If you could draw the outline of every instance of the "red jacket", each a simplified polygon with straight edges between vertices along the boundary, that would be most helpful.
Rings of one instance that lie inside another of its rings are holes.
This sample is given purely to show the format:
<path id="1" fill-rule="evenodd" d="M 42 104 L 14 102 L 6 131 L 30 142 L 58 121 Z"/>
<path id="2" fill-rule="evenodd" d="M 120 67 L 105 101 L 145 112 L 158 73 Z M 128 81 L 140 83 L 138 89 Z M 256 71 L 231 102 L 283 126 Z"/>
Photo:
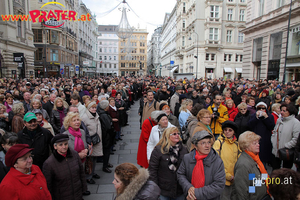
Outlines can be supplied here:
<path id="1" fill-rule="evenodd" d="M 227 120 L 234 121 L 234 119 L 238 113 L 238 109 L 234 107 L 236 106 L 234 104 L 232 108 L 228 108 L 227 106 L 229 119 Z"/>
<path id="2" fill-rule="evenodd" d="M 139 145 L 137 155 L 137 164 L 147 169 L 149 165 L 147 159 L 147 143 L 153 126 L 154 126 L 157 124 L 153 121 L 152 121 L 150 117 L 145 120 L 144 121 L 142 125 L 142 129 L 139 141 Z M 152 125 L 150 124 L 152 123 Z M 151 123 L 150 122 L 151 120 Z"/>
<path id="3" fill-rule="evenodd" d="M 24 174 L 15 169 L 16 168 L 11 167 L 8 173 L 2 181 L 0 185 L 0 189 L 1 199 L 6 200 L 52 200 L 51 195 L 47 187 L 46 179 L 38 166 L 32 165 L 31 169 L 32 171 L 30 175 Z"/>
<path id="4" fill-rule="evenodd" d="M 272 114 L 274 118 L 275 124 L 275 126 L 279 117 L 275 112 L 270 113 Z"/>

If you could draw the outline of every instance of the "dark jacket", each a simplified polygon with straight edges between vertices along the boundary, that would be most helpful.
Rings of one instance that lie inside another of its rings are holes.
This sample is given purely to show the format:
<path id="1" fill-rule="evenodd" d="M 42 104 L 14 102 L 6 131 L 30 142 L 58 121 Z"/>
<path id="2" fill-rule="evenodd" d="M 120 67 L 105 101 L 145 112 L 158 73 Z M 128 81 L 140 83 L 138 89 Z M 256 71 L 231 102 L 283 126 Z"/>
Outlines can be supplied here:
<path id="1" fill-rule="evenodd" d="M 60 133 L 61 126 L 60 121 L 60 114 L 58 110 L 53 110 L 51 114 L 50 121 L 51 125 L 52 125 L 55 135 Z M 66 117 L 67 114 L 67 110 L 68 109 L 64 108 L 64 113 Z"/>
<path id="2" fill-rule="evenodd" d="M 198 94 L 196 97 L 192 96 L 189 98 L 193 101 L 193 105 L 194 107 L 196 103 L 198 103 L 204 105 L 204 102 L 202 98 L 201 100 L 201 98 Z"/>
<path id="3" fill-rule="evenodd" d="M 299 169 L 300 171 L 300 136 L 299 134 L 297 141 L 297 143 L 295 147 L 295 153 L 294 164 L 295 162 L 298 166 L 298 172 L 300 172 Z"/>
<path id="4" fill-rule="evenodd" d="M 43 166 L 43 172 L 47 182 L 48 189 L 50 192 L 53 200 L 82 200 L 82 193 L 86 191 L 87 189 L 86 179 L 83 166 L 80 158 L 77 152 L 71 149 L 68 149 L 66 157 L 60 155 L 55 149 L 52 155 L 46 160 Z"/>
<path id="5" fill-rule="evenodd" d="M 237 104 L 237 106 L 241 103 L 242 99 L 241 98 L 243 94 L 243 92 L 242 92 L 240 93 L 239 93 L 234 96 L 233 95 L 233 99 L 236 106 Z"/>
<path id="6" fill-rule="evenodd" d="M 259 181 L 261 177 L 261 174 L 258 168 L 257 164 L 247 153 L 243 152 L 242 151 L 241 155 L 237 161 L 234 170 L 234 183 L 231 198 L 233 200 L 261 200 L 267 193 L 266 185 L 262 185 L 258 187 L 255 187 L 255 192 L 253 193 L 249 193 L 249 186 L 253 186 L 253 181 L 249 179 L 249 174 L 255 174 L 255 176 Z"/>
<path id="7" fill-rule="evenodd" d="M 226 180 L 225 175 L 225 171 L 224 167 L 223 162 L 215 150 L 211 148 L 211 150 L 207 157 L 203 161 L 205 180 L 205 186 L 201 188 L 195 188 L 195 195 L 197 199 L 206 200 L 220 200 L 220 196 L 222 193 L 225 186 L 225 182 Z M 182 187 L 186 197 L 190 187 L 194 187 L 191 183 L 192 178 L 193 170 L 197 162 L 195 158 L 196 151 L 194 148 L 190 153 L 185 155 L 177 172 L 177 175 L 179 183 Z"/>
<path id="8" fill-rule="evenodd" d="M 85 124 L 83 124 L 85 123 L 81 121 L 81 124 L 80 129 L 83 129 L 86 135 L 86 140 L 87 144 L 89 144 L 90 146 L 91 142 L 91 138 L 88 130 Z M 62 126 L 60 130 L 60 132 L 61 134 L 65 132 L 66 131 L 64 126 Z"/>
<path id="9" fill-rule="evenodd" d="M 264 162 L 269 162 L 271 161 L 272 153 L 272 145 L 271 140 L 272 130 L 274 129 L 275 125 L 274 118 L 272 114 L 267 111 L 268 117 L 264 119 L 257 119 L 256 114 L 257 113 L 255 113 L 250 116 L 250 120 L 248 122 L 248 127 L 250 127 L 250 130 L 261 136 L 260 143 L 260 149 L 259 156 L 261 161 Z"/>
<path id="10" fill-rule="evenodd" d="M 121 119 L 119 119 L 119 115 L 118 111 L 115 110 L 109 106 L 108 114 L 110 115 L 112 119 L 115 118 L 119 120 Z M 118 120 L 117 122 L 113 122 L 114 130 L 116 131 L 120 131 L 120 125 Z"/>
<path id="11" fill-rule="evenodd" d="M 116 197 L 115 200 L 122 200 L 126 199 L 135 200 L 159 200 L 160 193 L 160 189 L 155 182 L 148 180 L 149 176 L 149 172 L 145 169 L 141 168 L 138 175 L 132 179 L 130 183 L 121 194 Z"/>
<path id="12" fill-rule="evenodd" d="M 26 127 L 18 133 L 19 142 L 22 144 L 28 144 L 30 148 L 34 148 L 32 152 L 34 156 L 33 163 L 34 164 L 38 166 L 42 169 L 43 164 L 48 157 L 49 157 L 51 140 L 53 136 L 50 131 L 42 127 L 38 126 L 35 130 L 35 134 L 29 135 L 30 133 Z"/>
<path id="13" fill-rule="evenodd" d="M 45 109 L 46 110 L 49 116 L 51 116 L 51 115 L 53 108 L 54 105 L 52 104 L 50 100 L 42 106 L 44 110 Z"/>
<path id="14" fill-rule="evenodd" d="M 249 126 L 248 127 L 248 122 L 250 119 L 250 115 L 251 117 L 249 110 L 247 110 L 247 111 L 243 116 L 239 111 L 234 120 L 234 122 L 237 124 L 238 128 L 237 133 L 236 131 L 235 135 L 237 138 L 238 139 L 240 135 L 241 134 L 246 131 L 249 130 L 251 130 Z"/>
<path id="15" fill-rule="evenodd" d="M 99 107 L 99 109 L 97 109 L 97 112 L 99 116 L 100 122 L 101 120 L 102 138 L 102 142 L 103 148 L 110 148 L 113 144 L 113 143 L 115 136 L 114 128 L 113 126 L 112 119 L 108 113 Z"/>
<path id="16" fill-rule="evenodd" d="M 177 127 L 179 131 L 181 130 L 179 122 L 177 118 L 177 117 L 170 113 L 170 115 L 168 117 L 168 121 L 173 125 Z"/>
<path id="17" fill-rule="evenodd" d="M 177 176 L 176 172 L 170 170 L 168 166 L 170 157 L 170 153 L 164 154 L 161 153 L 161 145 L 157 145 L 154 149 L 151 154 L 151 156 L 148 171 L 149 169 L 150 177 L 149 179 L 153 181 L 160 187 L 161 191 L 161 195 L 168 197 L 170 197 L 175 199 L 183 194 L 183 191 L 177 180 Z M 179 150 L 178 159 L 176 167 L 178 169 L 182 160 L 183 156 L 188 153 L 188 150 L 181 144 L 180 143 Z"/>
<path id="18" fill-rule="evenodd" d="M 168 101 L 170 97 L 170 95 L 166 92 L 159 90 L 158 91 L 155 96 L 154 98 L 159 102 L 165 100 L 163 101 Z"/>

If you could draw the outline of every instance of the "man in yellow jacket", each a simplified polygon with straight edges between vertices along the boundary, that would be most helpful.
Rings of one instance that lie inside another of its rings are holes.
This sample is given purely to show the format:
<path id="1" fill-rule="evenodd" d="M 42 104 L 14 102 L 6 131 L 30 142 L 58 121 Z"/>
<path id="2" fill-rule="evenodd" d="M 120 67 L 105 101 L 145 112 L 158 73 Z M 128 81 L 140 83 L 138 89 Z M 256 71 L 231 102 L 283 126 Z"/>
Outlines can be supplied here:
<path id="1" fill-rule="evenodd" d="M 237 161 L 240 155 L 241 151 L 238 144 L 237 138 L 235 136 L 236 131 L 237 133 L 238 128 L 237 124 L 234 122 L 228 120 L 222 124 L 222 128 L 223 132 L 219 138 L 215 142 L 213 146 L 213 147 L 219 155 L 222 160 L 224 164 L 226 179 L 225 187 L 221 196 L 221 200 L 230 200 L 232 190 L 232 186 L 234 181 L 234 168 Z"/>
<path id="2" fill-rule="evenodd" d="M 225 106 L 221 104 L 222 100 L 222 96 L 220 95 L 215 95 L 214 100 L 212 101 L 214 101 L 213 105 L 209 106 L 208 109 L 212 115 L 212 119 L 210 125 L 211 131 L 214 134 L 216 141 L 222 132 L 222 123 L 228 120 L 229 119 L 228 115 L 228 111 L 226 107 Z"/>

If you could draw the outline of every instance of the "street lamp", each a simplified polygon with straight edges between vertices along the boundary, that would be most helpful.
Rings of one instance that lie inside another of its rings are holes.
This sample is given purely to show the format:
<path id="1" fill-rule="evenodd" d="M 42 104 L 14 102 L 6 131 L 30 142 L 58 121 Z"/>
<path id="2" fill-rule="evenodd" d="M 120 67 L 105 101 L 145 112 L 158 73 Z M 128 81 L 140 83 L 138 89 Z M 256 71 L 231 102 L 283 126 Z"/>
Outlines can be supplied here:
<path id="1" fill-rule="evenodd" d="M 196 39 L 197 47 L 197 52 L 196 56 L 193 57 L 197 59 L 196 68 L 196 78 L 197 80 L 198 70 L 198 39 L 199 35 L 194 31 L 194 32 L 191 33 L 195 33 L 197 36 L 197 41 Z M 190 40 L 192 40 L 190 36 L 189 39 Z"/>

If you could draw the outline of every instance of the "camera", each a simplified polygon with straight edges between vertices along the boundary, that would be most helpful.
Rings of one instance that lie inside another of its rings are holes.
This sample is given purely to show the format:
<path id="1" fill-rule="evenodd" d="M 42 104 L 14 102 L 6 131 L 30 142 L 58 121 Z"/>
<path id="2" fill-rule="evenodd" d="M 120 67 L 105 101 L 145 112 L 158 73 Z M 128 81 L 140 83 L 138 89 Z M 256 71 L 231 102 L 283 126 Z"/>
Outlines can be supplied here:
<path id="1" fill-rule="evenodd" d="M 213 113 L 214 117 L 212 118 L 217 119 L 218 119 L 220 114 L 219 115 L 218 108 L 216 107 L 213 108 Z"/>

